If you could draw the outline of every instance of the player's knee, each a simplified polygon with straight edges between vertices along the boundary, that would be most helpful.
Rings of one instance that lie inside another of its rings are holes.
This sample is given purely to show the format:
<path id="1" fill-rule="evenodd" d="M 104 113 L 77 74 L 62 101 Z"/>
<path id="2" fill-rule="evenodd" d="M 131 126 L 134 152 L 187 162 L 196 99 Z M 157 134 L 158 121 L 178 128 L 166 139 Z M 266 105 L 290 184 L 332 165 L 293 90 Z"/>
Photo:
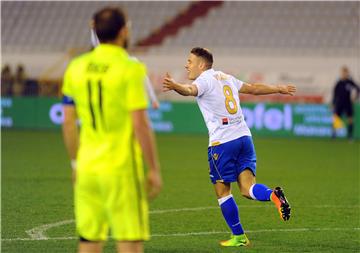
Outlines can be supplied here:
<path id="1" fill-rule="evenodd" d="M 240 192 L 242 196 L 247 198 L 251 199 L 251 197 L 249 193 L 250 186 L 248 187 L 244 186 L 246 187 L 242 186 L 244 187 L 240 187 Z"/>

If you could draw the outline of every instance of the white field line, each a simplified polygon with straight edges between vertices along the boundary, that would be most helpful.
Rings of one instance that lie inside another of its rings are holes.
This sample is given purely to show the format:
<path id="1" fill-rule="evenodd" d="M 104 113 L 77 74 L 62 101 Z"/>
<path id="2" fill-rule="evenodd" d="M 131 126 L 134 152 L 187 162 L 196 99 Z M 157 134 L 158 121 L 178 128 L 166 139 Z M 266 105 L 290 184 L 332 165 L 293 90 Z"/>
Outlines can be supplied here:
<path id="1" fill-rule="evenodd" d="M 74 223 L 74 219 L 68 219 L 70 220 L 66 220 L 58 222 L 47 224 L 42 225 L 31 229 L 26 231 L 25 232 L 29 235 L 30 239 L 43 240 L 49 239 L 47 235 L 46 236 L 46 231 L 52 228 L 60 226 L 69 224 Z M 200 207 L 190 208 L 170 209 L 156 210 L 150 211 L 150 214 L 159 214 L 168 213 L 179 212 L 194 211 L 198 211 L 214 209 L 218 209 L 220 208 L 216 206 L 213 206 L 209 207 Z M 273 208 L 273 206 L 271 205 L 239 205 L 239 208 L 264 208 L 269 207 Z M 315 206 L 311 206 L 311 208 L 336 208 L 343 207 L 340 205 L 313 205 Z M 356 205 L 352 206 L 350 207 L 360 207 L 360 206 Z M 349 208 L 349 206 L 346 207 Z"/>
<path id="2" fill-rule="evenodd" d="M 304 228 L 282 229 L 270 229 L 250 230 L 246 230 L 246 233 L 257 233 L 280 232 L 301 232 L 334 231 L 360 231 L 360 227 L 356 227 L 354 228 Z M 203 236 L 217 234 L 228 234 L 231 232 L 227 231 L 205 231 L 203 232 L 194 232 L 184 233 L 162 234 L 153 234 L 152 237 L 175 237 L 196 236 Z M 77 240 L 78 238 L 79 237 L 64 237 L 42 238 L 11 238 L 1 239 L 1 241 L 38 241 L 47 240 L 45 241 L 52 240 Z"/>
<path id="3" fill-rule="evenodd" d="M 48 239 L 48 238 L 45 233 L 48 229 L 60 226 L 69 224 L 74 223 L 74 220 L 72 219 L 68 220 L 66 220 L 58 222 L 47 224 L 42 225 L 29 230 L 25 231 L 29 236 L 31 239 L 44 240 Z"/>

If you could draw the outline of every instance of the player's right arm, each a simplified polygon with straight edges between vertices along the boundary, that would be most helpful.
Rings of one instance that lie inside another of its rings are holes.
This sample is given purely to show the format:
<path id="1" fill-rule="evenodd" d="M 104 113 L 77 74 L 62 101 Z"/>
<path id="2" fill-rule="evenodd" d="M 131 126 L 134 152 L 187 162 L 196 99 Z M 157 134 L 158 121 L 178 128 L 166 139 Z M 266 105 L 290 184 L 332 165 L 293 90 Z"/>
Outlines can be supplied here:
<path id="1" fill-rule="evenodd" d="M 146 162 L 149 167 L 148 178 L 148 195 L 151 199 L 155 197 L 160 193 L 162 186 L 162 182 L 160 170 L 155 143 L 153 132 L 152 132 L 146 110 L 136 110 L 131 112 L 135 135 L 140 144 L 141 148 L 142 148 L 144 157 Z"/>
<path id="2" fill-rule="evenodd" d="M 185 96 L 197 96 L 198 94 L 198 90 L 196 85 L 192 84 L 182 84 L 178 83 L 173 79 L 171 77 L 168 73 L 164 79 L 163 84 L 163 91 L 168 91 L 173 90 L 177 92 L 179 94 Z"/>

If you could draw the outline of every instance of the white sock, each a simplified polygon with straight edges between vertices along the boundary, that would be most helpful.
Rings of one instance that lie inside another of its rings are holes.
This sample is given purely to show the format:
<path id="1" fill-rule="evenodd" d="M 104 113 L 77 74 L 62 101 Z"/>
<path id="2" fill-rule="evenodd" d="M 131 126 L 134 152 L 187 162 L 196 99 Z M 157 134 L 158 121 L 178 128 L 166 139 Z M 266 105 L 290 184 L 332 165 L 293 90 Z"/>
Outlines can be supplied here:
<path id="1" fill-rule="evenodd" d="M 252 199 L 257 200 L 253 192 L 253 189 L 255 185 L 254 183 L 250 188 L 249 191 L 249 195 L 250 195 Z"/>
<path id="2" fill-rule="evenodd" d="M 220 206 L 229 199 L 233 197 L 233 195 L 231 194 L 229 195 L 228 195 L 224 197 L 218 199 L 219 206 Z"/>

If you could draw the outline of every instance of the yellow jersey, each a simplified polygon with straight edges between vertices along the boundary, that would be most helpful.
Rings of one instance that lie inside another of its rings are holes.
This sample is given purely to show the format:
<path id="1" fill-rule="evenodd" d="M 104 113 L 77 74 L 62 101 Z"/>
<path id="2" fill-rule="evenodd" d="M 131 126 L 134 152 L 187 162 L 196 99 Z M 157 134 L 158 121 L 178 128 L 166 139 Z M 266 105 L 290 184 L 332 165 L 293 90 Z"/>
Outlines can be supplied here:
<path id="1" fill-rule="evenodd" d="M 123 48 L 108 44 L 101 44 L 92 51 L 84 54 L 71 61 L 65 73 L 62 91 L 64 95 L 73 99 L 80 122 L 80 145 L 77 156 L 77 163 L 79 172 L 83 170 L 96 173 L 117 174 L 131 166 L 135 155 L 136 160 L 141 155 L 140 148 L 134 148 L 134 140 L 133 125 L 130 113 L 135 110 L 147 109 L 148 101 L 144 83 L 146 75 L 146 67 L 138 61 L 131 58 Z"/>

